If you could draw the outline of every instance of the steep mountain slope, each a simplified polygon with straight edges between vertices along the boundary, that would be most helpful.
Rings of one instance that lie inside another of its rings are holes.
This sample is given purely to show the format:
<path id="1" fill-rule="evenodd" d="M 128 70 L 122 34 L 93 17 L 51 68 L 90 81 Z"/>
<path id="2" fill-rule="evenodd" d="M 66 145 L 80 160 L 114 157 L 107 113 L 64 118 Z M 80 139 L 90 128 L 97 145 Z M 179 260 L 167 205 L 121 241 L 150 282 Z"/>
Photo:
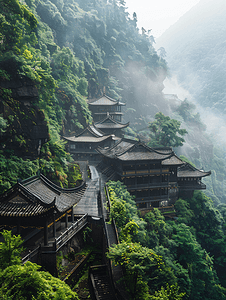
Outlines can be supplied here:
<path id="1" fill-rule="evenodd" d="M 127 103 L 127 108 L 133 108 L 135 123 L 140 124 L 141 116 L 153 115 L 160 110 L 166 111 L 165 107 L 165 103 L 161 93 L 163 87 L 162 82 L 166 74 L 166 64 L 164 60 L 158 56 L 152 44 L 152 37 L 147 33 L 139 34 L 136 17 L 129 19 L 125 7 L 125 2 L 117 0 L 108 1 L 104 0 L 92 1 L 68 1 L 51 0 L 47 1 L 34 1 L 38 15 L 52 30 L 54 34 L 54 41 L 60 46 L 66 46 L 70 48 L 80 60 L 84 62 L 86 77 L 88 81 L 88 97 L 95 97 L 104 92 L 117 99 L 123 98 L 123 101 Z"/>
<path id="2" fill-rule="evenodd" d="M 226 33 L 225 21 L 226 7 L 226 2 L 222 0 L 202 0 L 188 12 L 177 22 L 166 31 L 158 40 L 158 45 L 164 47 L 167 53 L 167 60 L 169 64 L 171 74 L 176 74 L 179 82 L 188 90 L 195 100 L 205 108 L 209 107 L 219 114 L 226 114 L 226 90 L 225 81 L 226 55 L 226 43 L 225 39 Z"/>
<path id="3" fill-rule="evenodd" d="M 203 128 L 198 127 L 192 130 L 191 126 L 195 127 L 194 120 L 191 122 L 186 122 L 186 110 L 188 114 L 192 105 L 184 102 L 183 115 L 173 115 L 183 122 L 184 127 L 188 130 L 189 135 L 185 137 L 187 144 L 179 152 L 186 156 L 195 163 L 198 167 L 212 170 L 212 176 L 206 180 L 208 187 L 208 195 L 215 199 L 214 194 L 222 201 L 225 202 L 225 178 L 226 174 L 225 169 L 225 146 L 221 146 L 225 141 L 226 90 L 225 81 L 226 57 L 226 44 L 225 40 L 226 34 L 225 22 L 226 6 L 226 2 L 222 0 L 202 0 L 165 32 L 157 41 L 158 47 L 164 47 L 166 51 L 170 74 L 177 77 L 179 84 L 189 92 L 192 98 L 193 102 L 197 104 L 201 113 L 201 118 L 207 126 L 207 135 Z"/>
<path id="4" fill-rule="evenodd" d="M 147 124 L 145 117 L 153 116 L 159 110 L 167 111 L 162 92 L 163 86 L 162 82 L 166 75 L 166 62 L 158 56 L 153 46 L 151 37 L 147 33 L 139 34 L 136 17 L 131 20 L 125 10 L 125 1 L 115 1 L 47 0 L 21 1 L 17 0 L 7 1 L 0 0 L 0 102 L 0 192 L 8 188 L 19 177 L 23 178 L 32 175 L 39 168 L 52 179 L 63 185 L 68 185 L 68 164 L 71 156 L 64 150 L 64 143 L 59 137 L 64 134 L 70 134 L 92 122 L 92 117 L 87 105 L 87 98 L 98 96 L 105 92 L 116 99 L 123 99 L 131 113 L 126 119 L 133 120 L 133 127 L 143 126 Z M 30 170 L 23 172 L 25 158 Z"/>

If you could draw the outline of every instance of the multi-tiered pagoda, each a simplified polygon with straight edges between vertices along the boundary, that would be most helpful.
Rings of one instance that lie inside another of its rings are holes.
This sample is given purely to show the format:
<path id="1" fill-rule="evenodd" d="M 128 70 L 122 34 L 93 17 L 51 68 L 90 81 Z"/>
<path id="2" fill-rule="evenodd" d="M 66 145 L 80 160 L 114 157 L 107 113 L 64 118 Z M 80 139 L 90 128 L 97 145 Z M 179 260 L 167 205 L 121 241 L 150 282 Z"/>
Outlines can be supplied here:
<path id="1" fill-rule="evenodd" d="M 99 147 L 104 148 L 108 148 L 114 145 L 116 141 L 120 139 L 123 135 L 122 130 L 123 129 L 129 126 L 129 123 L 124 124 L 121 122 L 123 114 L 121 108 L 126 104 L 119 101 L 115 100 L 111 98 L 106 95 L 104 95 L 97 99 L 93 99 L 89 101 L 89 107 L 92 113 L 93 117 L 93 124 L 88 126 L 82 131 L 76 135 L 68 137 L 64 137 L 65 140 L 68 141 L 68 151 L 73 155 L 74 159 L 79 160 L 97 161 L 101 159 L 100 154 L 95 150 Z"/>

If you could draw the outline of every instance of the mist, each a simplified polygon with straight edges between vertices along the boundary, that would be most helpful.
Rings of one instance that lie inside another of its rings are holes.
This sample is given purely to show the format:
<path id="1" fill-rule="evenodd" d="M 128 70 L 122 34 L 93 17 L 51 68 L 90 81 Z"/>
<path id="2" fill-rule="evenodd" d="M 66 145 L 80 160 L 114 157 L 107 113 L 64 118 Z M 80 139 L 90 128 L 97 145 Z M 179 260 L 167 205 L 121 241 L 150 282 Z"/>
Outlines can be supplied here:
<path id="1" fill-rule="evenodd" d="M 182 101 L 186 99 L 190 102 L 194 104 L 196 107 L 195 112 L 200 114 L 201 120 L 206 126 L 206 132 L 209 136 L 213 142 L 218 143 L 218 145 L 226 146 L 226 125 L 225 118 L 216 113 L 213 109 L 209 108 L 205 108 L 200 105 L 196 100 L 189 92 L 189 91 L 182 87 L 178 82 L 176 75 L 175 75 L 170 78 L 168 76 L 164 82 L 164 88 L 163 93 L 166 94 L 170 94 L 177 95 L 179 101 Z"/>

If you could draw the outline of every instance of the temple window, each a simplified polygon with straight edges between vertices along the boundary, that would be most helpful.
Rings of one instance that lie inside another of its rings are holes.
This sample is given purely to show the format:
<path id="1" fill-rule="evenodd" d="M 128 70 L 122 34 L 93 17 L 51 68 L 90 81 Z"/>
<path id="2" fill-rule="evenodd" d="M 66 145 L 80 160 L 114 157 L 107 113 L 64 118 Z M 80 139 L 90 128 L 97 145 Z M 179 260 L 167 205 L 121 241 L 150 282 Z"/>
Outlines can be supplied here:
<path id="1" fill-rule="evenodd" d="M 138 206 L 140 208 L 146 208 L 146 202 L 142 202 L 144 203 L 139 203 Z"/>

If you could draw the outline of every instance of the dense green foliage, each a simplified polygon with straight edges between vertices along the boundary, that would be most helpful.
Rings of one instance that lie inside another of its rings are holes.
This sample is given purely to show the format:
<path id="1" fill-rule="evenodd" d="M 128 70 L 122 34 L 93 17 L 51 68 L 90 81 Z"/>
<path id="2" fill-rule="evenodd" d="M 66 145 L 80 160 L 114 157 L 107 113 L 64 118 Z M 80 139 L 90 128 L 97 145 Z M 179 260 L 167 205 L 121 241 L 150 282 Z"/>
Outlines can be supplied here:
<path id="1" fill-rule="evenodd" d="M 182 144 L 185 132 L 187 144 L 183 154 L 192 160 L 198 168 L 213 169 L 212 176 L 206 179 L 209 188 L 207 193 L 211 196 L 216 207 L 220 200 L 225 201 L 225 189 L 223 184 L 225 163 L 223 153 L 218 149 L 212 149 L 212 144 L 204 133 L 205 127 L 193 105 L 186 100 L 174 108 L 162 96 L 163 82 L 167 72 L 164 49 L 162 48 L 159 57 L 153 46 L 154 38 L 144 29 L 138 33 L 136 13 L 131 19 L 126 11 L 125 2 L 120 0 L 97 0 L 93 1 L 71 0 L 0 0 L 0 187 L 0 193 L 10 188 L 18 178 L 23 179 L 34 175 L 38 169 L 55 182 L 65 187 L 74 187 L 81 178 L 78 166 L 71 164 L 72 159 L 65 149 L 65 144 L 61 139 L 62 135 L 72 134 L 92 121 L 86 98 L 96 97 L 105 92 L 116 99 L 122 99 L 127 105 L 127 114 L 130 118 L 132 129 L 128 129 L 128 134 L 136 135 L 135 131 L 148 125 L 151 120 L 152 137 L 150 145 L 178 146 Z M 119 230 L 120 244 L 112 248 L 109 255 L 115 263 L 121 263 L 126 271 L 126 280 L 128 289 L 132 296 L 142 299 L 214 299 L 218 300 L 225 299 L 226 278 L 225 273 L 225 231 L 226 209 L 224 205 L 219 205 L 217 210 L 210 199 L 197 192 L 191 200 L 179 199 L 176 204 L 178 218 L 176 222 L 167 222 L 157 209 L 145 215 L 144 219 L 140 218 L 133 199 L 121 184 L 110 182 L 109 187 L 111 198 L 111 207 L 110 218 L 114 219 Z M 222 83 L 224 62 L 224 45 L 220 42 L 220 47 L 215 47 L 218 43 L 213 31 L 209 30 L 212 23 L 208 20 L 208 43 L 203 43 L 201 48 L 190 51 L 188 46 L 181 51 L 182 43 L 174 42 L 175 56 L 174 67 L 179 68 L 180 80 L 190 82 L 190 77 L 198 83 L 191 91 L 203 105 L 210 106 L 214 103 L 214 109 L 223 112 L 225 108 L 225 87 Z M 1 259 L 0 264 L 4 270 L 0 272 L 1 289 L 0 294 L 2 298 L 13 299 L 15 293 L 22 299 L 31 299 L 31 295 L 38 299 L 76 299 L 76 295 L 60 282 L 46 273 L 39 271 L 37 266 L 29 263 L 23 266 L 19 264 L 18 252 L 20 241 L 7 235 L 5 239 L 7 243 L 0 244 Z M 46 136 L 34 139 L 32 127 L 42 128 L 47 127 Z M 185 75 L 183 65 L 188 65 L 198 77 Z M 187 50 L 190 54 L 186 63 L 181 63 Z M 213 72 L 209 72 L 209 61 L 213 61 L 212 66 Z M 197 29 L 194 41 L 200 40 Z M 201 89 L 197 88 L 205 81 L 205 88 Z M 162 114 L 168 115 L 172 111 L 171 119 Z M 13 283 L 19 283 L 16 290 Z M 221 26 L 221 34 L 225 27 Z M 186 130 L 180 128 L 180 123 Z"/>
<path id="2" fill-rule="evenodd" d="M 61 140 L 59 135 L 63 130 L 68 131 L 80 127 L 91 119 L 87 104 L 84 97 L 87 93 L 87 82 L 82 61 L 77 60 L 69 48 L 60 48 L 55 44 L 51 30 L 44 23 L 40 23 L 28 7 L 18 1 L 1 1 L 1 26 L 2 42 L 0 46 L 0 92 L 3 110 L 3 117 L 1 117 L 1 152 L 0 156 L 1 166 L 0 170 L 1 192 L 9 188 L 15 183 L 17 178 L 25 178 L 35 174 L 38 168 L 51 179 L 62 186 L 68 187 L 68 176 L 73 177 L 72 186 L 76 183 L 76 176 L 79 180 L 77 169 L 67 166 L 71 159 L 65 150 L 64 144 Z M 40 153 L 34 153 L 34 147 L 40 146 L 40 141 L 36 142 L 37 146 L 28 135 L 28 130 L 45 118 L 49 133 L 49 142 L 43 145 Z M 31 82 L 38 92 L 38 99 L 35 92 L 30 92 L 31 103 L 28 107 L 20 100 L 12 88 L 5 88 L 5 86 L 14 87 L 19 80 L 26 83 L 28 77 Z M 51 56 L 46 44 L 55 48 L 55 53 Z M 70 114 L 70 118 L 65 119 L 66 114 Z M 65 129 L 64 121 L 67 121 L 67 128 Z M 32 161 L 28 159 L 32 156 Z M 22 158 L 25 154 L 26 159 Z"/>
<path id="3" fill-rule="evenodd" d="M 15 265 L 19 265 L 21 261 L 20 256 L 21 252 L 22 254 L 23 249 L 21 246 L 23 241 L 22 241 L 20 236 L 12 236 L 12 235 L 11 231 L 3 230 L 2 235 L 5 241 L 0 243 L 0 269 L 3 270 L 8 267 L 11 266 Z"/>
<path id="4" fill-rule="evenodd" d="M 160 112 L 155 115 L 155 121 L 154 121 L 149 124 L 150 132 L 150 141 L 148 145 L 152 147 L 159 146 L 163 146 L 168 147 L 166 146 L 175 147 L 182 146 L 185 141 L 182 136 L 183 136 L 187 133 L 186 129 L 181 129 L 180 127 L 181 123 L 178 121 L 174 119 L 172 119 L 168 116 L 164 116 L 164 114 Z"/>
<path id="5" fill-rule="evenodd" d="M 3 230 L 2 235 L 5 241 L 0 243 L 0 299 L 14 299 L 29 300 L 33 299 L 36 300 L 53 299 L 57 300 L 70 299 L 79 300 L 77 294 L 71 290 L 69 286 L 60 280 L 54 277 L 47 272 L 41 271 L 39 270 L 41 267 L 28 261 L 26 264 L 22 265 L 20 255 L 23 250 L 24 249 L 20 247 L 23 241 L 22 241 L 20 236 L 12 236 L 11 231 Z"/>
<path id="6" fill-rule="evenodd" d="M 117 99 L 122 98 L 135 114 L 134 123 L 140 124 L 142 111 L 140 106 L 145 106 L 151 99 L 157 103 L 163 103 L 161 92 L 162 87 L 159 83 L 164 79 L 166 72 L 166 63 L 163 58 L 159 57 L 153 46 L 153 37 L 144 30 L 140 35 L 137 25 L 136 15 L 130 20 L 126 9 L 124 1 L 77 1 L 73 0 L 33 1 L 27 0 L 22 2 L 18 0 L 6 1 L 1 0 L 0 21 L 1 34 L 0 39 L 0 96 L 2 103 L 0 110 L 0 150 L 4 151 L 0 155 L 3 166 L 0 172 L 1 192 L 10 187 L 18 177 L 24 178 L 35 174 L 37 167 L 51 179 L 63 186 L 68 186 L 68 163 L 70 159 L 59 136 L 71 134 L 90 123 L 92 119 L 85 97 L 95 97 L 105 92 Z M 41 128 L 48 125 L 48 132 L 40 143 L 40 138 L 34 138 L 32 132 L 34 126 Z M 30 167 L 29 171 L 22 174 L 23 164 L 17 157 L 23 157 Z M 134 87 L 134 81 L 141 83 L 137 91 Z M 137 94 L 142 95 L 142 104 L 137 99 Z M 9 167 L 13 163 L 16 167 L 12 173 Z M 144 91 L 151 83 L 155 88 Z M 9 161 L 9 166 L 4 163 L 5 159 Z M 147 114 L 153 114 L 151 109 Z M 9 176 L 5 176 L 5 169 Z"/>
<path id="7" fill-rule="evenodd" d="M 0 274 L 0 282 L 1 286 L 0 291 L 0 295 L 1 299 L 14 299 L 29 300 L 33 299 L 38 300 L 47 300 L 52 299 L 56 300 L 79 299 L 76 293 L 71 290 L 69 286 L 59 279 L 54 277 L 47 272 L 43 271 L 39 271 L 40 267 L 38 265 L 28 262 L 24 265 L 15 265 L 5 268 Z"/>
<path id="8" fill-rule="evenodd" d="M 154 264 L 150 269 L 148 262 L 146 268 L 142 268 L 142 262 L 137 266 L 138 284 L 136 291 L 138 299 L 171 299 L 190 299 L 194 300 L 203 299 L 226 299 L 225 276 L 222 268 L 226 267 L 225 266 L 224 254 L 225 255 L 224 236 L 225 220 L 219 210 L 215 209 L 211 200 L 201 192 L 195 192 L 194 197 L 189 200 L 184 200 L 180 199 L 176 202 L 175 206 L 177 210 L 178 218 L 176 221 L 166 221 L 158 209 L 154 209 L 145 215 L 144 219 L 140 218 L 136 209 L 135 203 L 126 189 L 120 182 L 108 182 L 112 208 L 110 217 L 115 218 L 119 233 L 121 244 L 110 248 L 110 252 L 109 256 L 116 262 L 121 263 L 125 266 L 126 272 L 126 281 L 131 294 L 134 293 L 130 285 L 134 280 L 135 274 L 132 270 L 142 251 L 150 251 L 160 261 L 160 267 Z M 121 202 L 123 214 L 121 218 L 118 210 L 113 209 L 118 206 L 118 202 Z M 132 266 L 127 269 L 127 264 Z M 143 294 L 141 291 L 141 285 L 143 288 Z"/>

